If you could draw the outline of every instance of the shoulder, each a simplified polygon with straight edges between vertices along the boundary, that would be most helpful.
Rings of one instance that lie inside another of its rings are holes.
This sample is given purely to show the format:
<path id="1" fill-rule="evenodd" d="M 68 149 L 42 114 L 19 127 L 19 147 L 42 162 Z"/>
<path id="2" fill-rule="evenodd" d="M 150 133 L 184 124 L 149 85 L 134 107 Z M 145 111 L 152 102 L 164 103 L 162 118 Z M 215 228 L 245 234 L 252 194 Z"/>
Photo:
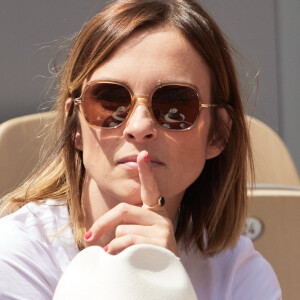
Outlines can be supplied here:
<path id="1" fill-rule="evenodd" d="M 48 200 L 37 203 L 30 202 L 15 212 L 0 219 L 0 232 L 2 232 L 7 242 L 11 245 L 22 242 L 26 243 L 35 241 L 40 242 L 50 243 L 59 241 L 72 244 L 73 240 L 72 235 L 68 226 L 68 210 L 65 203 L 53 200 Z M 61 232 L 61 238 L 60 238 L 59 232 Z M 0 240 L 1 244 L 4 240 Z"/>
<path id="2" fill-rule="evenodd" d="M 280 299 L 280 287 L 277 278 L 273 269 L 266 259 L 257 251 L 255 249 L 250 239 L 242 236 L 234 249 L 225 251 L 223 258 L 221 254 L 219 261 L 229 260 L 232 266 L 230 268 L 233 281 L 234 291 L 235 295 L 234 299 L 245 298 L 244 294 L 248 289 L 249 299 Z"/>
<path id="3" fill-rule="evenodd" d="M 239 241 L 239 242 L 235 248 L 231 250 L 227 250 L 224 254 L 224 258 L 220 257 L 220 261 L 228 259 L 231 264 L 231 271 L 232 283 L 234 294 L 234 299 L 281 299 L 281 291 L 277 277 L 273 269 L 266 259 L 257 251 L 255 249 L 251 240 L 242 236 Z M 247 293 L 247 298 L 244 297 Z"/>
<path id="4" fill-rule="evenodd" d="M 24 289 L 28 291 L 28 297 L 35 298 L 39 297 L 51 299 L 53 291 L 63 270 L 78 251 L 75 245 L 71 231 L 68 225 L 68 211 L 66 206 L 52 200 L 48 200 L 40 204 L 34 203 L 29 203 L 17 211 L 0 219 L 0 271 L 3 275 L 0 284 L 0 296 L 5 297 L 18 298 L 17 295 L 24 293 Z M 19 282 L 19 285 L 15 286 L 14 282 Z"/>
<path id="5" fill-rule="evenodd" d="M 203 257 L 201 253 L 191 251 L 183 255 L 182 260 L 187 269 L 195 288 L 196 292 L 199 293 L 199 299 L 231 299 L 246 299 L 244 300 L 265 299 L 273 300 L 281 299 L 281 290 L 276 276 L 271 266 L 263 257 L 260 253 L 255 250 L 251 240 L 242 236 L 239 240 L 237 245 L 232 249 L 228 249 L 213 257 L 209 258 Z M 204 289 L 206 297 L 202 298 L 203 293 Z"/>

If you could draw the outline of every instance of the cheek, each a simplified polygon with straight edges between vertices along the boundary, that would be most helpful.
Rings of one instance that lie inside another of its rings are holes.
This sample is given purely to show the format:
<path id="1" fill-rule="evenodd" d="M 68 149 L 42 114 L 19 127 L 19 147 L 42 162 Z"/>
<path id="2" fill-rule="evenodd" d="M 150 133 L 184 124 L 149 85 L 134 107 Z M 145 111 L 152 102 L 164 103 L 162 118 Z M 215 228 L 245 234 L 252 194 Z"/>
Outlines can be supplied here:
<path id="1" fill-rule="evenodd" d="M 202 135 L 198 134 L 198 131 L 192 131 L 178 137 L 179 136 L 174 136 L 167 141 L 169 158 L 170 168 L 169 166 L 168 178 L 159 178 L 159 185 L 161 189 L 163 189 L 171 194 L 174 193 L 174 194 L 182 192 L 188 188 L 199 176 L 203 170 L 206 160 L 206 134 Z"/>
<path id="2" fill-rule="evenodd" d="M 177 173 L 181 178 L 185 178 L 185 177 L 189 178 L 189 181 L 194 179 L 195 180 L 200 174 L 204 166 L 206 159 L 206 149 L 205 144 L 200 143 L 196 141 L 193 144 L 188 147 L 187 144 L 184 148 L 184 152 L 183 150 L 179 155 L 178 167 Z"/>
<path id="3" fill-rule="evenodd" d="M 186 136 L 181 138 L 180 149 L 180 153 L 178 153 L 179 162 L 178 167 L 179 168 L 178 173 L 181 177 L 186 177 L 189 182 L 195 180 L 199 176 L 203 169 L 206 161 L 207 151 L 207 143 L 209 128 L 209 126 L 207 126 L 207 122 L 201 122 L 193 131 L 187 132 Z"/>
<path id="4" fill-rule="evenodd" d="M 89 136 L 85 135 L 83 137 L 83 163 L 85 167 L 87 173 L 91 175 L 94 174 L 92 177 L 94 176 L 97 169 L 100 169 L 99 164 L 102 156 L 101 153 L 101 149 L 96 141 L 93 142 L 93 138 Z"/>
<path id="5" fill-rule="evenodd" d="M 87 172 L 93 177 L 99 180 L 100 176 L 105 176 L 106 173 L 110 171 L 114 163 L 115 154 L 118 150 L 120 146 L 119 138 L 116 131 L 114 136 L 110 131 L 104 130 L 103 131 L 90 128 L 87 124 L 83 123 L 81 126 L 81 133 L 83 156 L 83 163 Z"/>
<path id="6" fill-rule="evenodd" d="M 203 164 L 206 158 L 209 130 L 209 120 L 205 120 L 204 118 L 199 122 L 198 122 L 197 126 L 191 130 L 184 133 L 179 139 L 179 144 L 178 142 L 179 149 L 181 153 L 182 160 L 186 160 L 187 162 L 191 164 L 195 163 L 196 165 Z"/>
<path id="7" fill-rule="evenodd" d="M 99 171 L 104 164 L 102 160 L 106 157 L 103 154 L 103 145 L 102 145 L 99 132 L 89 127 L 85 124 L 81 124 L 81 137 L 82 143 L 83 159 L 83 163 L 87 172 L 90 173 L 96 173 L 94 172 L 98 169 Z"/>

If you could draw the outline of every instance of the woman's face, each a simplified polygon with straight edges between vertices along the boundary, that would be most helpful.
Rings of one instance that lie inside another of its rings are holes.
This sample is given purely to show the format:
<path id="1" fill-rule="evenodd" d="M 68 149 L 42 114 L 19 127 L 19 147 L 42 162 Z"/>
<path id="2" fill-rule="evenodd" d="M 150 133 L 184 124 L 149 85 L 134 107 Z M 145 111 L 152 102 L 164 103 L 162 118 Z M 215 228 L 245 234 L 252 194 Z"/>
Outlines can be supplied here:
<path id="1" fill-rule="evenodd" d="M 209 109 L 203 108 L 196 124 L 191 130 L 179 132 L 169 131 L 159 128 L 153 121 L 146 105 L 141 103 L 136 108 L 126 123 L 115 129 L 94 129 L 89 127 L 80 113 L 81 134 L 75 146 L 83 151 L 83 159 L 87 175 L 85 191 L 86 197 L 93 198 L 93 203 L 104 201 L 109 208 L 121 202 L 125 202 L 136 205 L 141 205 L 139 176 L 136 161 L 136 157 L 140 151 L 144 150 L 148 151 L 155 178 L 162 194 L 166 200 L 166 208 L 170 217 L 174 217 L 186 188 L 191 185 L 201 172 L 207 159 L 219 154 L 218 149 L 209 145 L 208 136 L 211 121 Z M 211 82 L 209 69 L 204 60 L 178 31 L 174 29 L 161 28 L 137 32 L 122 44 L 105 63 L 96 69 L 89 80 L 106 80 L 122 82 L 129 86 L 136 96 L 147 96 L 157 84 L 168 82 L 187 83 L 196 86 L 204 103 L 211 103 Z"/>

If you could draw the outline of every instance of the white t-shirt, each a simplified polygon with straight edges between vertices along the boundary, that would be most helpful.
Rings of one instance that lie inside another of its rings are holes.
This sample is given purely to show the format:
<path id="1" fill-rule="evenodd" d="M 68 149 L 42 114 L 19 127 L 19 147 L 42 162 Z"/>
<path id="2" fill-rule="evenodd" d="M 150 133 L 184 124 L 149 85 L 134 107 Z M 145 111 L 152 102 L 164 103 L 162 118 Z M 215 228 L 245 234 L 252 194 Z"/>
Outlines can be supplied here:
<path id="1" fill-rule="evenodd" d="M 59 205 L 57 201 L 49 200 L 42 204 L 29 203 L 14 213 L 0 219 L 0 300 L 24 299 L 37 300 L 52 299 L 57 284 L 63 272 L 72 259 L 78 252 L 70 227 L 61 232 L 68 224 L 68 214 L 67 207 Z M 181 251 L 180 258 L 188 273 L 195 289 L 198 299 L 205 300 L 255 300 L 276 300 L 281 299 L 281 292 L 277 278 L 272 268 L 266 260 L 254 249 L 251 241 L 245 237 L 241 237 L 236 247 L 231 250 L 227 250 L 212 258 L 204 258 L 199 251 L 189 252 Z"/>

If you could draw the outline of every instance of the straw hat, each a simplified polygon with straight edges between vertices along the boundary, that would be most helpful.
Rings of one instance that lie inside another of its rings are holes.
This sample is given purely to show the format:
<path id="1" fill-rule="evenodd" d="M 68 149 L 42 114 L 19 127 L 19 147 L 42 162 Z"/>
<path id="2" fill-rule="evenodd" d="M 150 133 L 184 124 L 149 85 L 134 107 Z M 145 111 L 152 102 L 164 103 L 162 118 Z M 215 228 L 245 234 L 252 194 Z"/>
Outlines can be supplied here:
<path id="1" fill-rule="evenodd" d="M 72 261 L 62 276 L 57 286 L 53 299 L 56 300 L 80 300 L 84 299 L 89 300 L 97 299 L 122 300 L 157 300 L 161 299 L 166 300 L 170 299 L 175 300 L 184 299 L 195 300 L 197 299 L 192 285 L 183 265 L 181 263 L 179 258 L 170 251 L 164 248 L 152 245 L 135 245 L 126 249 L 118 255 L 110 255 L 104 251 L 101 247 L 93 246 L 87 248 L 79 253 Z"/>

